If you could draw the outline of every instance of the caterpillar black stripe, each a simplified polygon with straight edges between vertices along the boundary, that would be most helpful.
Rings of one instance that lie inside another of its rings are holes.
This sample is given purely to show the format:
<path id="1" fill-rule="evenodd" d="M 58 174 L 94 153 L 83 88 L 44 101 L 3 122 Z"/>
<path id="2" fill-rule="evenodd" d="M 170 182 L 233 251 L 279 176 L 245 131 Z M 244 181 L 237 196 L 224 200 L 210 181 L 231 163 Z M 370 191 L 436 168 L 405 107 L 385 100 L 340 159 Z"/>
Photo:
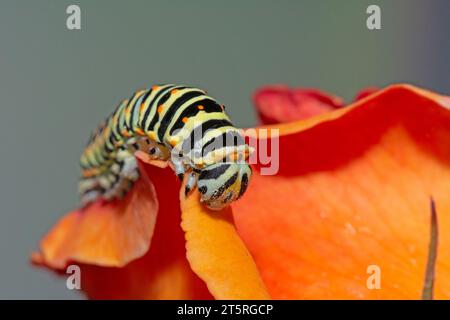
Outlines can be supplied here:
<path id="1" fill-rule="evenodd" d="M 201 194 L 201 199 L 210 209 L 219 210 L 241 197 L 247 188 L 251 175 L 251 169 L 246 161 L 250 151 L 238 129 L 233 126 L 221 105 L 204 91 L 193 87 L 168 84 L 154 86 L 149 89 L 137 91 L 127 100 L 122 101 L 92 134 L 80 160 L 82 175 L 79 185 L 79 190 L 82 202 L 87 204 L 99 198 L 110 199 L 123 197 L 139 177 L 139 173 L 134 153 L 138 150 L 146 152 L 154 159 L 167 160 L 180 180 L 187 174 L 186 195 L 197 186 Z"/>

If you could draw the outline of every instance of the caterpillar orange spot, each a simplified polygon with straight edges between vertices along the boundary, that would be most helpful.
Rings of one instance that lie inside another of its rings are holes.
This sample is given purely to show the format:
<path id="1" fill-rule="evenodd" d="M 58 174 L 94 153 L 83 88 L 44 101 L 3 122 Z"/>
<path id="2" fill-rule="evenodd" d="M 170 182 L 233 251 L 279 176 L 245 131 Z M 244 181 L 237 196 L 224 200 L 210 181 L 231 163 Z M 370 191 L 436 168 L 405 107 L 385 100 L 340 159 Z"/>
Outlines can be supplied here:
<path id="1" fill-rule="evenodd" d="M 145 136 L 145 132 L 140 128 L 135 128 L 134 130 L 137 134 L 141 136 Z"/>

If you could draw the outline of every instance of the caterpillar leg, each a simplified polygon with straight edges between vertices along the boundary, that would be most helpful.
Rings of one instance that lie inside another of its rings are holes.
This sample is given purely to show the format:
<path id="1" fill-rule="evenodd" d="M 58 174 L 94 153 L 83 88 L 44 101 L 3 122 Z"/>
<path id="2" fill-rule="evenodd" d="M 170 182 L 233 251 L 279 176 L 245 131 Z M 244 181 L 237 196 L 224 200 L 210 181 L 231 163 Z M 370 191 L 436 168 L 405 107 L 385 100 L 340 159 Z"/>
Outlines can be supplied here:
<path id="1" fill-rule="evenodd" d="M 168 153 L 164 148 L 164 147 L 158 145 L 152 146 L 154 147 L 149 148 L 149 154 L 156 159 L 161 160 L 168 160 L 169 158 L 170 157 L 166 154 Z"/>
<path id="2" fill-rule="evenodd" d="M 133 143 L 134 149 L 133 151 L 139 150 L 143 151 L 151 156 L 151 158 L 158 160 L 168 160 L 170 157 L 170 153 L 168 149 L 163 145 L 159 144 L 156 142 L 147 138 L 142 138 L 137 141 L 138 142 Z"/>
<path id="3" fill-rule="evenodd" d="M 79 183 L 79 189 L 80 199 L 83 206 L 88 204 L 88 203 L 92 202 L 98 198 L 101 197 L 104 192 L 103 188 L 99 185 L 97 177 L 92 177 L 94 178 L 82 178 Z"/>
<path id="4" fill-rule="evenodd" d="M 198 179 L 198 174 L 192 171 L 189 174 L 186 185 L 185 190 L 185 195 L 188 195 L 190 191 L 194 189 L 197 183 Z"/>
<path id="5" fill-rule="evenodd" d="M 121 174 L 120 174 L 122 178 L 127 179 L 133 181 L 137 180 L 139 176 L 137 164 L 137 162 L 134 156 L 130 157 L 123 160 L 123 164 Z"/>
<path id="6" fill-rule="evenodd" d="M 181 181 L 183 180 L 185 172 L 186 172 L 186 167 L 183 161 L 183 158 L 177 155 L 173 154 L 172 153 L 171 160 L 171 164 L 173 165 L 173 169 L 175 173 L 180 180 Z"/>

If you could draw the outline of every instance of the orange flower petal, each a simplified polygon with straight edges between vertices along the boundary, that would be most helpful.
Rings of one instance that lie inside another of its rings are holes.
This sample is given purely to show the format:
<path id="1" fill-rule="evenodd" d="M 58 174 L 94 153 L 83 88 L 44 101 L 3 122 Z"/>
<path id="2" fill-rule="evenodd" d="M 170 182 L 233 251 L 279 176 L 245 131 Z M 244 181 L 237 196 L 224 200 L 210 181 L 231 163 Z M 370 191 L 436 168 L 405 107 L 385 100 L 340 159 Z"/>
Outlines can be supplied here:
<path id="1" fill-rule="evenodd" d="M 264 87 L 258 90 L 253 96 L 253 100 L 260 119 L 263 124 L 272 124 L 293 121 L 303 119 L 335 109 L 343 106 L 343 100 L 339 97 L 327 94 L 325 92 L 315 89 L 310 89 L 298 88 L 292 89 L 283 85 L 273 85 Z"/>
<path id="2" fill-rule="evenodd" d="M 206 282 L 209 290 L 216 299 L 270 299 L 259 273 L 251 256 L 237 233 L 233 222 L 231 208 L 225 209 L 219 212 L 211 211 L 200 203 L 199 194 L 196 189 L 190 197 L 184 198 L 184 187 L 180 192 L 182 215 L 182 225 L 186 239 L 187 258 L 194 272 Z"/>
<path id="3" fill-rule="evenodd" d="M 141 257 L 147 252 L 150 245 L 158 210 L 158 204 L 153 184 L 147 179 L 141 179 L 136 184 L 133 190 L 121 201 L 117 200 L 109 203 L 98 201 L 84 208 L 72 212 L 63 217 L 42 240 L 40 246 L 40 252 L 34 254 L 32 259 L 36 263 L 44 264 L 52 268 L 59 269 L 65 268 L 70 261 L 106 266 L 120 267 L 137 258 Z"/>
<path id="4" fill-rule="evenodd" d="M 280 170 L 277 176 L 261 176 L 256 165 L 252 181 L 245 196 L 232 207 L 238 231 L 252 254 L 272 298 L 301 299 L 375 299 L 420 298 L 424 282 L 430 227 L 430 196 L 435 198 L 440 230 L 448 230 L 450 226 L 450 99 L 410 86 L 396 85 L 381 91 L 349 107 L 290 124 L 271 126 L 280 128 Z M 434 297 L 450 299 L 450 233 L 440 231 Z M 370 279 L 366 269 L 372 265 L 379 266 L 381 273 L 381 289 L 371 289 L 366 285 Z"/>

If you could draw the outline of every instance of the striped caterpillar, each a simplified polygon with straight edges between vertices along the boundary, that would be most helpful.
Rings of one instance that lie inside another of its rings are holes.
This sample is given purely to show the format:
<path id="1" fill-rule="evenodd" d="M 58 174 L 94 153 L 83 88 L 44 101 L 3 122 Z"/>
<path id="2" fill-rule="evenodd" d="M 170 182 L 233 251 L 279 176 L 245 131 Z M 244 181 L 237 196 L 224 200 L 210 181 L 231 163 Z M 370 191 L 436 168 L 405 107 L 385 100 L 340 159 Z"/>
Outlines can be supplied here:
<path id="1" fill-rule="evenodd" d="M 224 110 L 224 106 L 219 104 L 201 89 L 177 85 L 168 84 L 154 86 L 150 89 L 135 92 L 128 100 L 123 100 L 115 110 L 92 134 L 80 160 L 82 174 L 79 184 L 79 191 L 82 203 L 87 204 L 99 198 L 108 200 L 123 197 L 139 177 L 139 172 L 134 154 L 137 150 L 145 151 L 152 159 L 167 160 L 177 176 L 182 180 L 187 175 L 185 194 L 197 187 L 201 195 L 201 200 L 209 209 L 220 210 L 241 197 L 246 190 L 251 176 L 251 169 L 246 160 L 251 150 L 245 142 L 238 129 L 233 126 Z"/>

